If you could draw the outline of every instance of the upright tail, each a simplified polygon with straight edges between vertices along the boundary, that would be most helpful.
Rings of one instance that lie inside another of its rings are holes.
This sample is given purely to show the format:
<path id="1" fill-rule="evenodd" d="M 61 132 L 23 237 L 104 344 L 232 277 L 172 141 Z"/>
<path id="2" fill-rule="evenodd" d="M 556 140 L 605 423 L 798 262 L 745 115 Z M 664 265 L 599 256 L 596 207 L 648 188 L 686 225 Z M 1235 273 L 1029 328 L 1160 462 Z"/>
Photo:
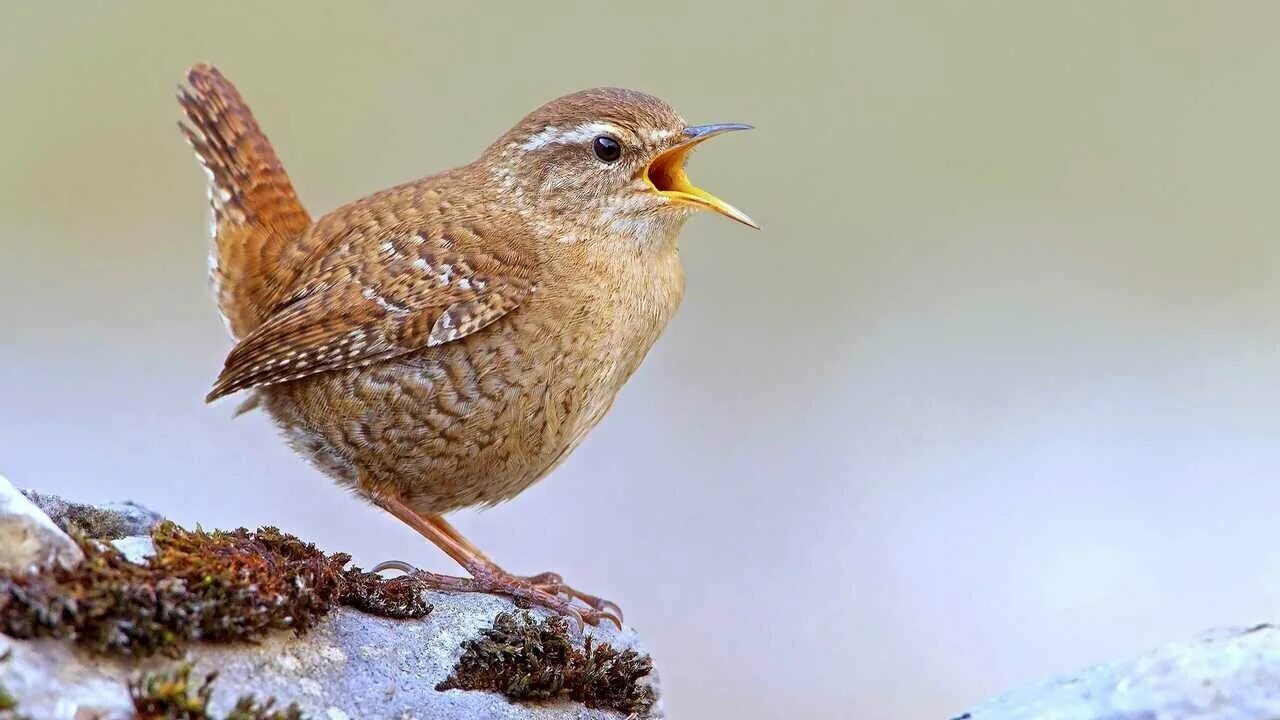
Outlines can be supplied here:
<path id="1" fill-rule="evenodd" d="M 178 123 L 208 175 L 212 242 L 209 258 L 210 273 L 218 305 L 232 335 L 239 340 L 262 323 L 276 302 L 300 272 L 305 252 L 299 239 L 311 221 L 296 195 L 282 164 L 234 86 L 215 68 L 203 64 L 192 67 L 187 74 L 187 84 L 179 89 L 178 99 L 188 121 Z"/>

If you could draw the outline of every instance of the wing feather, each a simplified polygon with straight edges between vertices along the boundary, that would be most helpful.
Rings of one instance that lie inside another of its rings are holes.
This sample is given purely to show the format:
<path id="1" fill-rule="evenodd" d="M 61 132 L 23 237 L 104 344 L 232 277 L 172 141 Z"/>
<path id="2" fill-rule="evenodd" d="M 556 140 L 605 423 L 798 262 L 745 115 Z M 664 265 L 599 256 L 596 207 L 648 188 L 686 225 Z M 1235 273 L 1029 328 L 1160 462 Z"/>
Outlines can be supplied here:
<path id="1" fill-rule="evenodd" d="M 373 254 L 361 243 L 347 243 L 331 256 L 258 328 L 233 348 L 208 400 L 250 388 L 271 385 L 329 371 L 364 366 L 417 350 L 454 341 L 480 330 L 518 307 L 535 289 L 528 263 L 508 252 L 504 256 L 455 250 L 447 235 L 412 230 L 395 233 L 394 239 L 377 241 Z"/>

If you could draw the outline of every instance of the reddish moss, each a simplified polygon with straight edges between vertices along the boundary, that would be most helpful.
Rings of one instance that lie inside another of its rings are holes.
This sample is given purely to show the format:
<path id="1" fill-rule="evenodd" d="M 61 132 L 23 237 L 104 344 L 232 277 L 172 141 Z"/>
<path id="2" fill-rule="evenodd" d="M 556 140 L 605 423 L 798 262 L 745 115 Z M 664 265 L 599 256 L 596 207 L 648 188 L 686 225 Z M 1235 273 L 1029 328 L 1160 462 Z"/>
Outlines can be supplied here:
<path id="1" fill-rule="evenodd" d="M 79 538 L 86 560 L 72 570 L 58 568 L 37 575 L 0 577 L 0 632 L 18 638 L 65 637 L 107 654 L 144 656 L 159 652 L 178 653 L 186 643 L 198 640 L 218 642 L 259 639 L 270 630 L 287 629 L 304 632 L 339 603 L 394 617 L 421 617 L 432 609 L 414 589 L 411 578 L 387 580 L 355 568 L 345 569 L 351 557 L 341 553 L 327 555 L 312 545 L 270 527 L 253 532 L 243 529 L 227 532 L 188 531 L 166 521 L 152 531 L 156 552 L 145 564 L 130 563 L 113 546 Z"/>
<path id="2" fill-rule="evenodd" d="M 527 612 L 498 614 L 491 628 L 480 631 L 480 636 L 462 643 L 464 651 L 449 678 L 437 686 L 437 690 L 459 689 L 498 692 L 513 700 L 536 700 L 566 697 L 594 708 L 607 708 L 641 716 L 645 716 L 656 702 L 654 689 L 640 680 L 652 672 L 651 658 L 631 650 L 617 651 L 607 644 L 594 645 L 592 637 L 586 638 L 582 647 L 577 647 L 568 635 L 565 620 L 557 616 L 536 622 Z"/>

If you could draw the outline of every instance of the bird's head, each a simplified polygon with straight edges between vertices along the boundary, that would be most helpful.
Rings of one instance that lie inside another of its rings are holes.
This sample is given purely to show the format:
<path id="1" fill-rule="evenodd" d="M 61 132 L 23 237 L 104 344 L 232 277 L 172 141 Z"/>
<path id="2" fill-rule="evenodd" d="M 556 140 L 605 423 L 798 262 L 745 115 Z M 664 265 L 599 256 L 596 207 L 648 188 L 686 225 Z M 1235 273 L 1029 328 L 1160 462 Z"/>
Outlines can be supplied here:
<path id="1" fill-rule="evenodd" d="M 503 199 L 548 232 L 558 232 L 567 225 L 612 234 L 643 236 L 672 234 L 693 210 L 709 209 L 754 228 L 759 228 L 746 214 L 690 182 L 684 168 L 691 150 L 713 136 L 751 126 L 735 123 L 689 126 L 668 104 L 651 95 L 619 88 L 599 88 L 570 94 L 547 103 L 531 113 L 489 148 L 482 159 Z"/>

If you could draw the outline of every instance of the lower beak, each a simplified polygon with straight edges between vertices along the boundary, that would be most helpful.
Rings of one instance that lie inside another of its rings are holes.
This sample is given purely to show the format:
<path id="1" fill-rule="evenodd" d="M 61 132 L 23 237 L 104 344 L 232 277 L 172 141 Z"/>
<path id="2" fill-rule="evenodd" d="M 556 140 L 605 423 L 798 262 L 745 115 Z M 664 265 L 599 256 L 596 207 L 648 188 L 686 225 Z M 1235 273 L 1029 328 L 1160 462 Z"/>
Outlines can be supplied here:
<path id="1" fill-rule="evenodd" d="M 690 182 L 684 170 L 688 155 L 697 145 L 714 136 L 731 131 L 751 129 L 750 125 L 738 123 L 723 123 L 688 127 L 684 131 L 685 140 L 661 153 L 648 164 L 644 171 L 644 176 L 654 191 L 676 203 L 712 210 L 755 229 L 759 229 L 759 225 L 743 212 Z"/>

